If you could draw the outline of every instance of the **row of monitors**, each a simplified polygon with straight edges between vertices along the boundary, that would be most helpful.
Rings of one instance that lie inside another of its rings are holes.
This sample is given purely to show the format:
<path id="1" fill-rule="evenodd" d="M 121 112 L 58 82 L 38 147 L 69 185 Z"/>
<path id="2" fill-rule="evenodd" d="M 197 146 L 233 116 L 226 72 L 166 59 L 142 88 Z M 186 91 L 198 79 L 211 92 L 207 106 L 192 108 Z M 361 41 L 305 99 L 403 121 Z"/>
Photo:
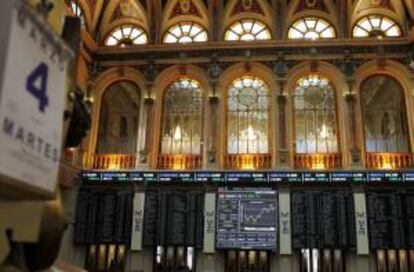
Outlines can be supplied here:
<path id="1" fill-rule="evenodd" d="M 336 183 L 345 182 L 350 183 L 379 182 L 414 183 L 414 170 L 410 171 L 346 171 L 318 172 L 288 171 L 252 172 L 242 171 L 238 172 L 218 171 L 206 172 L 208 171 L 190 172 L 175 171 L 173 172 L 159 171 L 155 172 L 147 171 L 83 171 L 80 178 L 85 182 L 133 182 L 156 183 L 172 182 L 185 183 L 223 183 L 242 182 L 265 183 L 327 183 Z"/>
<path id="2" fill-rule="evenodd" d="M 279 243 L 279 234 L 290 236 L 293 249 L 314 248 L 332 248 L 352 250 L 356 249 L 357 232 L 361 235 L 362 230 L 369 239 L 370 249 L 414 249 L 414 192 L 407 190 L 368 190 L 366 199 L 367 211 L 365 224 L 358 216 L 358 231 L 356 227 L 356 218 L 354 198 L 350 190 L 336 190 L 300 189 L 292 190 L 290 194 L 290 202 L 282 205 L 290 205 L 290 211 L 286 211 L 286 206 L 280 211 L 278 190 L 264 187 L 227 186 L 218 188 L 216 195 L 216 203 L 214 220 L 201 210 L 202 205 L 191 204 L 197 199 L 203 201 L 200 194 L 191 194 L 184 192 L 165 192 L 164 188 L 160 189 L 162 195 L 171 197 L 158 197 L 149 202 L 151 193 L 147 192 L 144 217 L 144 245 L 179 245 L 202 246 L 203 236 L 215 231 L 215 248 L 220 249 L 261 250 L 277 251 Z M 149 243 L 145 240 L 158 232 Z M 204 229 L 201 222 L 207 223 Z M 208 222 L 215 222 L 210 227 Z M 159 219 L 164 214 L 165 218 Z M 195 238 L 189 240 L 190 236 Z"/>
<path id="3" fill-rule="evenodd" d="M 396 189 L 371 189 L 366 191 L 366 214 L 361 216 L 354 208 L 360 204 L 354 203 L 354 197 L 351 189 L 323 188 L 303 188 L 295 189 L 290 192 L 290 200 L 282 199 L 278 191 L 271 187 L 227 186 L 219 187 L 216 193 L 205 194 L 202 190 L 180 190 L 163 187 L 154 188 L 143 193 L 134 194 L 133 190 L 124 186 L 86 186 L 79 191 L 77 203 L 74 236 L 74 242 L 78 244 L 122 244 L 129 245 L 132 241 L 131 236 L 138 235 L 144 246 L 188 246 L 200 248 L 204 246 L 212 247 L 212 241 L 217 249 L 267 250 L 278 251 L 279 235 L 290 236 L 293 249 L 320 248 L 355 249 L 357 234 L 369 237 L 370 249 L 414 249 L 414 190 Z M 356 224 L 358 218 L 358 230 Z"/>

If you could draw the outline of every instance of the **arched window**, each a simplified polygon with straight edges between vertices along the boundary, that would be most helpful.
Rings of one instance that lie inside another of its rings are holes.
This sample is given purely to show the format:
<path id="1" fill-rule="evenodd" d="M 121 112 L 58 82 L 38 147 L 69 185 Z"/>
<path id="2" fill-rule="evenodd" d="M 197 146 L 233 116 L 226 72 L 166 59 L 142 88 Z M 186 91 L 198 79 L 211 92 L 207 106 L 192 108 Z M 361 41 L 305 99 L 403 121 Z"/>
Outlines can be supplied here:
<path id="1" fill-rule="evenodd" d="M 370 15 L 359 20 L 356 24 L 353 29 L 353 37 L 375 37 L 379 38 L 390 37 L 397 37 L 401 36 L 402 31 L 395 21 L 389 18 L 382 15 Z"/>
<path id="2" fill-rule="evenodd" d="M 137 26 L 131 25 L 123 25 L 114 29 L 107 37 L 105 41 L 105 46 L 122 46 L 122 47 L 126 46 L 135 45 L 146 44 L 148 41 L 147 35 L 143 29 Z"/>
<path id="3" fill-rule="evenodd" d="M 395 79 L 385 75 L 375 75 L 365 80 L 361 86 L 361 101 L 363 116 L 366 152 L 404 152 L 409 151 L 408 138 L 409 137 L 405 107 L 405 101 L 402 87 Z"/>
<path id="4" fill-rule="evenodd" d="M 244 76 L 233 81 L 229 89 L 227 103 L 228 111 L 227 115 L 228 121 L 228 154 L 250 154 L 269 153 L 268 143 L 269 105 L 269 89 L 266 83 L 262 80 L 253 76 Z"/>
<path id="5" fill-rule="evenodd" d="M 336 97 L 334 89 L 328 80 L 318 75 L 310 75 L 299 80 L 297 83 L 294 95 L 294 123 L 296 148 L 296 153 L 308 154 L 313 153 L 334 153 L 338 152 L 337 130 L 336 104 Z"/>
<path id="6" fill-rule="evenodd" d="M 107 89 L 103 95 L 101 105 L 101 111 L 99 123 L 99 129 L 97 145 L 97 154 L 135 154 L 137 149 L 137 138 L 138 132 L 136 123 L 139 119 L 140 93 L 137 86 L 129 82 L 124 81 L 113 84 Z"/>
<path id="7" fill-rule="evenodd" d="M 263 23 L 257 20 L 253 19 L 243 19 L 232 24 L 227 30 L 225 34 L 225 38 L 223 38 L 227 41 L 242 41 L 263 40 L 267 40 L 271 39 L 271 35 L 269 30 L 267 26 Z"/>
<path id="8" fill-rule="evenodd" d="M 190 154 L 197 155 L 201 154 L 202 119 L 202 91 L 198 82 L 194 80 L 186 78 L 182 78 L 171 83 L 165 93 L 163 104 L 161 148 L 161 154 Z"/>
<path id="9" fill-rule="evenodd" d="M 314 40 L 322 38 L 335 38 L 336 36 L 335 30 L 330 23 L 323 19 L 316 17 L 307 17 L 298 20 L 292 24 L 289 30 L 288 35 L 288 39 L 305 39 Z"/>
<path id="10" fill-rule="evenodd" d="M 181 22 L 174 25 L 168 29 L 164 36 L 164 43 L 184 43 L 201 42 L 205 42 L 209 39 L 206 31 L 204 27 L 193 22 Z"/>
<path id="11" fill-rule="evenodd" d="M 85 21 L 82 9 L 80 7 L 77 2 L 73 1 L 72 1 L 67 2 L 67 3 L 72 14 L 80 18 L 81 24 L 83 26 L 85 25 Z"/>

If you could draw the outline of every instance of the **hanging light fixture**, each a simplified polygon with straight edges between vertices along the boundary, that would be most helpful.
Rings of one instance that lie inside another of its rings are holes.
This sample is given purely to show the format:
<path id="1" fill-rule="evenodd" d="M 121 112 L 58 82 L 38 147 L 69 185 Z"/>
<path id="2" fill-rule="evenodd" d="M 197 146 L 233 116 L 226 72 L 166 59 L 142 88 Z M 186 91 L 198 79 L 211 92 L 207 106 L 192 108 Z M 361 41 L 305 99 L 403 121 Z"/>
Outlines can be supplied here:
<path id="1" fill-rule="evenodd" d="M 178 124 L 174 131 L 173 139 L 176 141 L 180 141 L 182 138 L 182 134 L 181 129 L 179 125 Z"/>
<path id="2" fill-rule="evenodd" d="M 320 130 L 320 137 L 324 139 L 326 139 L 330 137 L 331 135 L 329 134 L 331 134 L 328 129 L 326 125 L 324 124 L 323 124 Z"/>
<path id="3" fill-rule="evenodd" d="M 257 135 L 254 130 L 252 126 L 250 125 L 249 124 L 247 131 L 247 136 L 248 140 L 252 140 L 252 141 L 257 139 Z"/>

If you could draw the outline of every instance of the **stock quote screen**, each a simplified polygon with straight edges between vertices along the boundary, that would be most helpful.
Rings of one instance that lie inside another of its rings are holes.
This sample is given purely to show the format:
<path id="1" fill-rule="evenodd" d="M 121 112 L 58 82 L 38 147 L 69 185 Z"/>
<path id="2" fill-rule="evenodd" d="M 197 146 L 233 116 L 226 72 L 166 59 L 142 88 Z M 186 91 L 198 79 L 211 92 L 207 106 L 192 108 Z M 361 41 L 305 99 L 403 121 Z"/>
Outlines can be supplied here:
<path id="1" fill-rule="evenodd" d="M 246 249 L 269 250 L 276 250 L 277 246 L 277 216 L 278 212 L 277 191 L 267 188 L 220 188 L 218 192 L 217 215 L 217 224 L 216 247 L 223 249 Z"/>

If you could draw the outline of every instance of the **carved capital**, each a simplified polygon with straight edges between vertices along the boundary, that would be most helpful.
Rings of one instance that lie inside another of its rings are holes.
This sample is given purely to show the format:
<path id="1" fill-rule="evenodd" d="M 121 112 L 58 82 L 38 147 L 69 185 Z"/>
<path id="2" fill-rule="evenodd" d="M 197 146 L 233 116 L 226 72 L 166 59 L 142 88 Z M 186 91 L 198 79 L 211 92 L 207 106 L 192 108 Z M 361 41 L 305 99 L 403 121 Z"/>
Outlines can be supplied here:
<path id="1" fill-rule="evenodd" d="M 345 93 L 345 97 L 344 95 L 346 101 L 348 104 L 354 102 L 356 99 L 356 94 L 354 93 L 347 93 L 346 95 Z"/>
<path id="2" fill-rule="evenodd" d="M 208 70 L 209 76 L 211 80 L 211 81 L 215 81 L 218 79 L 222 72 L 222 70 L 219 64 L 219 63 L 215 57 L 211 60 Z"/>
<path id="3" fill-rule="evenodd" d="M 282 149 L 278 151 L 278 156 L 280 165 L 287 165 L 289 161 L 289 154 L 288 150 L 284 149 Z"/>
<path id="4" fill-rule="evenodd" d="M 148 150 L 144 149 L 140 151 L 139 150 L 140 158 L 139 156 L 140 162 L 140 163 L 144 163 L 143 164 L 147 163 L 148 159 L 148 154 L 149 154 Z"/>
<path id="5" fill-rule="evenodd" d="M 158 74 L 158 72 L 154 61 L 149 61 L 146 68 L 145 67 L 144 76 L 147 82 L 153 82 Z"/>
<path id="6" fill-rule="evenodd" d="M 210 105 L 217 105 L 219 101 L 219 97 L 217 96 L 211 96 L 210 95 L 209 100 Z"/>
<path id="7" fill-rule="evenodd" d="M 215 148 L 211 148 L 211 149 L 207 151 L 208 161 L 208 162 L 212 164 L 215 163 L 216 159 L 216 153 L 217 153 Z"/>
<path id="8" fill-rule="evenodd" d="M 273 65 L 273 71 L 276 76 L 280 78 L 285 78 L 287 74 L 289 69 L 288 68 L 287 64 L 284 58 L 283 57 L 279 57 L 278 61 L 276 61 Z"/>
<path id="9" fill-rule="evenodd" d="M 353 164 L 357 164 L 361 163 L 361 152 L 358 147 L 354 146 L 355 147 L 352 147 L 350 151 L 351 155 L 351 159 Z"/>
<path id="10" fill-rule="evenodd" d="M 152 106 L 154 103 L 154 99 L 150 97 L 148 97 L 144 99 L 144 105 L 148 106 Z"/>
<path id="11" fill-rule="evenodd" d="M 287 100 L 287 99 L 286 95 L 282 94 L 279 94 L 277 97 L 277 101 L 279 105 L 285 105 Z"/>

